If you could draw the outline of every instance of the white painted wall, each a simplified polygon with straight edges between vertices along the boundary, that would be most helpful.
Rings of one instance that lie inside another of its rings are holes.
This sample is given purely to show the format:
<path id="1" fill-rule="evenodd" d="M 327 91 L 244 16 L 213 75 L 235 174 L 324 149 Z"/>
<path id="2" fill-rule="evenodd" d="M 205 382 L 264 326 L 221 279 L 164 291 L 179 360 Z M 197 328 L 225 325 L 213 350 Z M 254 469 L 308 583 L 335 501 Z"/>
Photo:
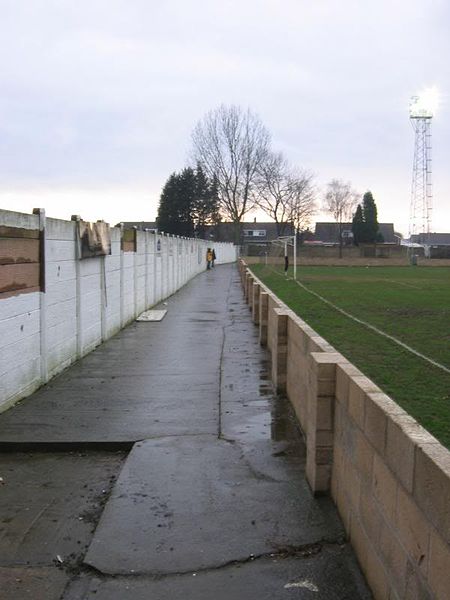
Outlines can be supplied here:
<path id="1" fill-rule="evenodd" d="M 2 299 L 0 306 L 0 406 L 9 402 L 11 398 L 22 397 L 29 394 L 40 385 L 41 379 L 40 370 L 41 366 L 40 355 L 41 326 L 40 319 L 40 292 L 34 292 Z M 3 211 L 0 225 L 33 230 L 39 229 L 39 216 Z"/>
<path id="2" fill-rule="evenodd" d="M 4 410 L 20 399 L 28 395 L 69 365 L 89 352 L 133 320 L 142 312 L 175 292 L 206 268 L 206 249 L 211 243 L 203 240 L 178 238 L 146 232 L 137 232 L 137 252 L 121 252 L 121 228 L 111 228 L 111 256 L 78 260 L 76 248 L 76 223 L 43 217 L 45 224 L 45 263 L 46 293 L 36 292 L 0 299 L 0 411 Z M 30 229 L 39 229 L 40 217 L 0 210 L 0 225 Z M 236 261 L 236 248 L 231 244 L 215 242 L 216 265 Z"/>

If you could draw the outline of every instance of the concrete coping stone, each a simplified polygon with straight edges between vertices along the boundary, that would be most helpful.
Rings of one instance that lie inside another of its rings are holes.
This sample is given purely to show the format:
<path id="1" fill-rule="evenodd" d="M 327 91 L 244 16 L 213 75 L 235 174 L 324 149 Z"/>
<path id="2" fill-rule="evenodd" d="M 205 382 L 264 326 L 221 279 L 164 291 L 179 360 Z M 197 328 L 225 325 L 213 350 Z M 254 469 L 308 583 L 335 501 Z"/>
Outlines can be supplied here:
<path id="1" fill-rule="evenodd" d="M 352 378 L 359 377 L 364 377 L 363 373 L 354 365 L 348 361 L 347 362 L 343 362 L 338 364 L 338 369 L 342 370 L 345 374 Z"/>
<path id="2" fill-rule="evenodd" d="M 307 334 L 311 336 L 313 336 L 311 335 L 317 336 L 317 332 L 311 327 L 293 311 L 291 309 L 289 312 L 289 316 L 293 323 L 295 325 L 299 327 Z"/>
<path id="3" fill-rule="evenodd" d="M 353 382 L 365 393 L 380 394 L 388 398 L 390 398 L 382 392 L 380 388 L 370 379 L 366 375 L 361 374 L 361 375 L 352 376 Z"/>
<path id="4" fill-rule="evenodd" d="M 311 341 L 316 344 L 320 348 L 319 352 L 332 353 L 337 353 L 333 346 L 332 346 L 322 337 L 316 334 L 317 335 L 310 335 L 308 336 Z"/>
<path id="5" fill-rule="evenodd" d="M 348 360 L 341 354 L 337 352 L 311 352 L 310 355 L 315 363 L 322 364 L 331 364 L 329 363 L 338 364 L 348 364 Z"/>
<path id="6" fill-rule="evenodd" d="M 421 447 L 421 451 L 429 457 L 435 464 L 444 475 L 450 480 L 450 451 L 438 442 L 437 444 L 428 444 Z"/>
<path id="7" fill-rule="evenodd" d="M 426 443 L 427 444 L 440 444 L 440 442 L 430 433 L 424 428 L 409 414 L 400 407 L 401 412 L 395 413 L 390 413 L 389 417 L 393 424 L 397 426 L 414 442 L 418 444 Z"/>
<path id="8" fill-rule="evenodd" d="M 382 392 L 377 390 L 373 391 L 369 389 L 370 390 L 365 390 L 366 394 L 366 398 L 371 402 L 376 405 L 388 416 L 399 415 L 403 415 L 407 414 L 395 401 L 386 394 Z M 373 386 L 376 387 L 374 383 Z"/>

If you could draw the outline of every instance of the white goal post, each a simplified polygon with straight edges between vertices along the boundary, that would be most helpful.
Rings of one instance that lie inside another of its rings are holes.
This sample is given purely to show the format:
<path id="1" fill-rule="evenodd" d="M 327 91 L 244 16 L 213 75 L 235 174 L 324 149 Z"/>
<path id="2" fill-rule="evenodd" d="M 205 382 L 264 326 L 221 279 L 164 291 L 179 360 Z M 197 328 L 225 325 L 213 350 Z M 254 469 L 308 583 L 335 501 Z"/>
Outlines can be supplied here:
<path id="1" fill-rule="evenodd" d="M 296 235 L 292 235 L 290 236 L 280 236 L 270 242 L 270 246 L 277 248 L 279 253 L 278 256 L 281 256 L 282 251 L 284 258 L 284 269 L 287 276 L 287 272 L 289 264 L 289 251 L 292 247 L 293 275 L 294 280 L 296 280 L 297 270 L 297 244 Z M 268 253 L 266 253 L 266 265 L 268 261 Z"/>

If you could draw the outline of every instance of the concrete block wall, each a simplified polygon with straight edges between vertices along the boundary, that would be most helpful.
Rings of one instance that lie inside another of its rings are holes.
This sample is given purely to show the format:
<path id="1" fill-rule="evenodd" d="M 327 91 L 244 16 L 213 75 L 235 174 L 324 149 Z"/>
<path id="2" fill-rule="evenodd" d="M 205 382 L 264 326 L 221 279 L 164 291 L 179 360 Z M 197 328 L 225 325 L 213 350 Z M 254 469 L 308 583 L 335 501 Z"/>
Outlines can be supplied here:
<path id="1" fill-rule="evenodd" d="M 307 453 L 306 476 L 314 494 L 331 494 L 359 562 L 376 599 L 383 600 L 417 599 L 447 599 L 450 594 L 450 452 L 359 370 L 340 354 L 278 299 L 253 275 L 253 286 L 259 286 L 259 325 L 261 342 L 270 347 L 273 371 L 279 359 L 277 331 L 279 314 L 287 315 L 287 341 L 282 338 L 280 344 L 287 345 L 286 376 L 286 393 L 294 408 L 306 440 Z M 263 317 L 267 319 L 267 336 L 261 338 Z M 241 261 L 241 278 L 245 281 L 246 264 Z M 248 301 L 255 299 L 255 291 Z"/>
<path id="2" fill-rule="evenodd" d="M 410 266 L 410 259 L 407 257 L 399 258 L 394 256 L 390 256 L 385 258 L 358 257 L 348 256 L 345 255 L 341 258 L 338 257 L 336 252 L 336 256 L 319 257 L 298 255 L 297 264 L 303 266 L 357 266 L 364 267 L 368 266 L 375 267 L 379 266 L 383 267 L 400 266 Z M 446 267 L 450 266 L 450 259 L 446 258 L 427 258 L 420 256 L 417 260 L 418 266 L 437 267 Z M 284 266 L 284 257 L 270 258 L 266 261 L 265 256 L 246 256 L 245 260 L 247 264 L 265 264 L 267 261 L 269 265 Z"/>
<path id="3" fill-rule="evenodd" d="M 269 334 L 270 345 L 271 349 L 272 363 L 271 374 L 273 383 L 278 392 L 286 392 L 287 370 L 287 329 L 288 317 L 287 313 L 280 308 L 273 308 L 270 312 L 271 316 Z"/>
<path id="4" fill-rule="evenodd" d="M 77 359 L 82 357 L 134 319 L 142 312 L 170 295 L 206 268 L 206 248 L 211 242 L 136 231 L 136 244 L 126 244 L 122 250 L 122 231 L 120 227 L 111 228 L 111 255 L 78 260 L 76 230 L 76 222 L 47 218 L 44 211 L 32 215 L 0 210 L 0 283 L 5 281 L 4 292 L 0 284 L 0 412 L 32 392 Z M 33 243 L 40 244 L 39 264 L 31 264 L 33 272 L 14 249 L 9 236 L 15 227 L 19 233 L 20 248 L 24 248 L 29 236 L 34 231 Z M 215 243 L 216 264 L 236 261 L 236 248 L 231 244 Z M 11 278 L 11 267 L 19 274 Z"/>
<path id="5" fill-rule="evenodd" d="M 344 363 L 336 365 L 336 379 L 334 431 L 334 454 L 331 492 L 342 516 L 345 527 L 376 598 L 447 598 L 450 587 L 450 452 L 374 384 L 353 366 Z"/>
<path id="6" fill-rule="evenodd" d="M 74 316 L 79 311 L 77 291 L 77 282 L 79 274 L 77 270 L 75 242 L 75 230 L 74 223 L 52 219 L 46 219 L 46 246 L 45 265 L 46 287 L 45 294 L 41 294 L 42 312 L 41 317 L 46 320 L 42 324 L 43 345 L 46 349 L 45 353 L 46 363 L 42 365 L 44 379 L 53 375 L 70 363 L 77 354 L 78 335 L 77 320 Z"/>

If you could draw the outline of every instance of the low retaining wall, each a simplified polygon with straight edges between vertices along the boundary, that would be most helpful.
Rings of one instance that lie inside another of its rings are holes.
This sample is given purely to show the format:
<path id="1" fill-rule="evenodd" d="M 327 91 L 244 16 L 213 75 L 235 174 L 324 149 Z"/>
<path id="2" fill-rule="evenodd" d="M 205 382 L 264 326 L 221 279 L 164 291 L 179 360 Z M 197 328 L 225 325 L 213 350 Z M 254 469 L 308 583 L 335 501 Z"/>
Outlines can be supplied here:
<path id="1" fill-rule="evenodd" d="M 389 258 L 379 258 L 341 257 L 305 257 L 300 254 L 297 258 L 297 264 L 298 268 L 305 266 L 338 266 L 342 267 L 351 266 L 391 267 L 396 266 L 410 266 L 410 262 L 409 258 L 387 257 Z M 417 266 L 434 267 L 446 267 L 450 266 L 450 259 L 441 258 L 439 259 L 430 259 L 422 257 L 417 257 Z M 264 257 L 256 257 L 246 256 L 244 261 L 248 264 L 266 264 L 266 258 Z M 268 257 L 267 262 L 269 264 L 284 265 L 284 257 L 278 258 Z"/>
<path id="2" fill-rule="evenodd" d="M 206 249 L 210 242 L 137 231 L 125 231 L 120 227 L 106 228 L 110 235 L 111 254 L 81 260 L 77 235 L 77 222 L 46 218 L 43 210 L 31 215 L 0 210 L 0 412 L 32 392 L 60 371 L 110 337 L 148 308 L 172 294 L 189 280 L 206 268 Z M 232 244 L 218 243 L 214 244 L 218 264 L 236 261 L 236 249 Z"/>
<path id="3" fill-rule="evenodd" d="M 273 381 L 279 391 L 287 394 L 294 408 L 306 439 L 307 453 L 306 477 L 314 494 L 331 494 L 340 514 L 346 531 L 375 598 L 380 600 L 448 598 L 450 587 L 450 452 L 370 380 L 315 332 L 255 277 L 244 262 L 240 261 L 240 272 L 245 294 L 260 333 L 260 341 L 270 349 Z M 259 313 L 256 320 L 256 305 Z"/>

